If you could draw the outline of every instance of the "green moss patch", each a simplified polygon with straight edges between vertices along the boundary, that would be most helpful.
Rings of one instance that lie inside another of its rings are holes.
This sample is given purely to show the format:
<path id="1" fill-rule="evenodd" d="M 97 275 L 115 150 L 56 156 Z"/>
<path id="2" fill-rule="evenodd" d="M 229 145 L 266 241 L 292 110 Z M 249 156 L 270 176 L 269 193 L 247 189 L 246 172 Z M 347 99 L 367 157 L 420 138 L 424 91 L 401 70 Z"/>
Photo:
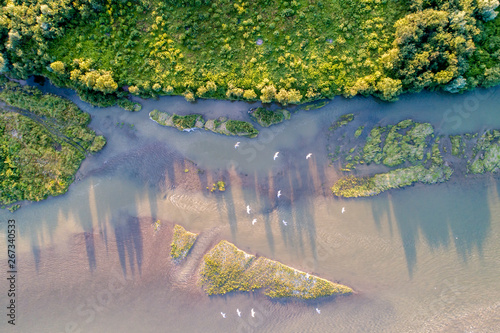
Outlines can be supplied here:
<path id="1" fill-rule="evenodd" d="M 192 247 L 196 240 L 198 235 L 194 233 L 187 231 L 180 225 L 175 225 L 174 228 L 173 237 L 171 245 L 171 251 L 170 255 L 174 262 L 179 263 L 188 255 L 189 251 Z"/>
<path id="2" fill-rule="evenodd" d="M 286 298 L 313 299 L 333 295 L 343 295 L 352 293 L 352 289 L 294 269 L 275 261 L 261 257 L 257 258 L 239 249 L 231 243 L 223 240 L 205 255 L 200 272 L 201 276 L 201 282 L 206 293 L 210 295 L 222 295 L 234 291 L 249 291 L 262 290 L 264 294 L 272 298 Z"/>

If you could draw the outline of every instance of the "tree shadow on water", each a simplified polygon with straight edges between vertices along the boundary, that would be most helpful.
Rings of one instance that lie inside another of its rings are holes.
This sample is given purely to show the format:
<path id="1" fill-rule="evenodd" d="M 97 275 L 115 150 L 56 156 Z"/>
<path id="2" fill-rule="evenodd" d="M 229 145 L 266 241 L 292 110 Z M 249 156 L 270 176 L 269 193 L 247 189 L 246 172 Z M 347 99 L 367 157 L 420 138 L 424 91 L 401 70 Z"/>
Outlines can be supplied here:
<path id="1" fill-rule="evenodd" d="M 119 214 L 117 218 L 112 219 L 117 249 L 118 254 L 123 273 L 126 277 L 127 273 L 127 261 L 126 263 L 127 255 L 131 274 L 135 276 L 135 266 L 137 263 L 137 268 L 140 275 L 141 271 L 143 256 L 143 245 L 142 234 L 140 228 L 140 219 L 136 217 L 123 214 Z"/>
<path id="2" fill-rule="evenodd" d="M 487 186 L 478 186 L 468 187 L 466 191 L 459 189 L 457 184 L 448 185 L 442 185 L 420 186 L 406 190 L 395 191 L 391 197 L 393 211 L 403 244 L 409 275 L 412 276 L 417 262 L 417 247 L 419 243 L 419 234 L 423 235 L 426 243 L 433 251 L 442 248 L 448 249 L 454 243 L 457 252 L 465 263 L 475 248 L 481 256 L 483 244 L 487 237 L 490 230 L 490 212 L 487 195 Z"/>

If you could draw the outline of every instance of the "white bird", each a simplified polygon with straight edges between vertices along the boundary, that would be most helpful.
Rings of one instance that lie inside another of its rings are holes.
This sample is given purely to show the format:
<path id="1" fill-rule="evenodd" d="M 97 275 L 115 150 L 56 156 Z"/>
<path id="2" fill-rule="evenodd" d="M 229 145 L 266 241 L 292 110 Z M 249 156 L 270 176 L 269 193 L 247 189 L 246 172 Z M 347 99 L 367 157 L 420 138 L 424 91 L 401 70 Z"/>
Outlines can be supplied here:
<path id="1" fill-rule="evenodd" d="M 237 313 L 240 318 L 241 316 L 241 312 L 238 308 L 237 310 Z"/>
<path id="2" fill-rule="evenodd" d="M 249 205 L 247 205 L 246 209 L 247 211 L 247 215 L 248 213 L 249 215 L 251 210 Z"/>
<path id="3" fill-rule="evenodd" d="M 240 143 L 241 142 L 237 142 L 234 146 L 235 149 L 239 147 Z"/>
<path id="4" fill-rule="evenodd" d="M 221 313 L 222 317 L 225 318 L 226 318 L 226 314 L 222 312 Z"/>
<path id="5" fill-rule="evenodd" d="M 312 155 L 312 153 L 309 153 L 306 157 L 306 159 L 309 159 Z"/>
<path id="6" fill-rule="evenodd" d="M 254 225 L 257 221 L 257 219 L 253 219 L 252 221 L 252 225 Z"/>
<path id="7" fill-rule="evenodd" d="M 288 222 L 284 220 L 282 220 L 282 222 L 286 227 Z"/>
<path id="8" fill-rule="evenodd" d="M 342 215 L 345 211 L 345 207 L 342 207 Z"/>
<path id="9" fill-rule="evenodd" d="M 318 308 L 316 308 L 316 311 L 319 315 L 321 312 L 322 311 Z"/>
<path id="10" fill-rule="evenodd" d="M 255 317 L 255 312 L 253 308 L 251 310 L 251 316 L 254 317 Z"/>
<path id="11" fill-rule="evenodd" d="M 310 274 L 306 273 L 306 279 L 309 279 L 309 275 Z"/>
<path id="12" fill-rule="evenodd" d="M 280 189 L 277 193 L 277 197 L 280 198 L 281 194 L 281 190 Z"/>
<path id="13" fill-rule="evenodd" d="M 274 155 L 274 160 L 276 160 L 278 156 L 279 152 L 276 152 Z"/>

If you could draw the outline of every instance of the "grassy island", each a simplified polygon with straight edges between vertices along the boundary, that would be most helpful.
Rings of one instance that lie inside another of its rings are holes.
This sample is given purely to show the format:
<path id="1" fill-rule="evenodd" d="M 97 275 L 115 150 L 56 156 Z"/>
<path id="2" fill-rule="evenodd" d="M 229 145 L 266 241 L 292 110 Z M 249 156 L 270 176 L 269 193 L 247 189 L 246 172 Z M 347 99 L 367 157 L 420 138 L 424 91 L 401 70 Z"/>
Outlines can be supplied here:
<path id="1" fill-rule="evenodd" d="M 256 122 L 260 125 L 264 127 L 268 127 L 272 125 L 280 123 L 286 120 L 290 119 L 291 115 L 289 111 L 283 109 L 272 111 L 262 107 L 259 107 L 254 110 L 251 113 L 252 118 L 254 118 Z"/>
<path id="2" fill-rule="evenodd" d="M 433 184 L 448 181 L 456 169 L 461 174 L 475 174 L 500 171 L 500 130 L 488 130 L 483 135 L 475 134 L 455 135 L 447 138 L 440 136 L 435 136 L 433 126 L 428 123 L 418 123 L 408 119 L 393 125 L 381 126 L 376 126 L 371 129 L 366 139 L 359 138 L 364 127 L 354 128 L 345 122 L 347 115 L 334 122 L 332 127 L 336 129 L 342 126 L 347 126 L 342 133 L 333 133 L 335 143 L 341 142 L 337 147 L 336 153 L 332 161 L 337 161 L 337 156 L 342 155 L 340 162 L 342 171 L 352 173 L 340 179 L 333 185 L 332 191 L 336 196 L 345 197 L 363 197 L 376 195 L 384 191 L 412 185 L 416 183 Z M 388 170 L 382 173 L 370 174 L 370 164 L 383 166 Z M 365 175 L 358 175 L 352 174 L 359 165 L 364 165 Z"/>
<path id="3" fill-rule="evenodd" d="M 0 203 L 5 205 L 24 200 L 38 201 L 48 197 L 64 194 L 74 179 L 74 175 L 87 154 L 98 152 L 105 145 L 106 140 L 87 127 L 90 120 L 89 114 L 83 112 L 74 104 L 66 99 L 49 94 L 42 94 L 38 89 L 30 87 L 22 87 L 13 83 L 7 83 L 0 94 Z"/>
<path id="4" fill-rule="evenodd" d="M 56 84 L 75 88 L 83 99 L 99 105 L 109 105 L 119 102 L 133 109 L 127 98 L 131 94 L 146 97 L 172 94 L 185 96 L 189 101 L 199 98 L 215 98 L 296 104 L 335 96 L 374 95 L 385 100 L 395 100 L 400 93 L 439 89 L 454 93 L 477 87 L 490 87 L 500 82 L 499 38 L 500 22 L 496 10 L 499 1 L 440 0 L 436 1 L 408 0 L 369 0 L 287 1 L 265 0 L 248 1 L 212 0 L 64 0 L 53 2 L 43 0 L 21 1 L 5 0 L 0 3 L 0 71 L 17 78 L 38 74 L 48 77 Z"/>
<path id="5" fill-rule="evenodd" d="M 202 115 L 197 114 L 193 114 L 181 116 L 175 114 L 171 115 L 166 112 L 156 110 L 150 111 L 150 118 L 160 125 L 174 127 L 180 130 L 186 131 L 190 131 L 194 129 L 205 129 L 217 133 L 226 135 L 243 136 L 253 138 L 257 136 L 259 132 L 253 125 L 245 121 L 229 120 L 227 118 L 223 117 L 213 120 L 209 120 L 205 121 Z"/>
<path id="6" fill-rule="evenodd" d="M 247 291 L 262 290 L 264 294 L 272 298 L 287 298 L 314 299 L 321 297 L 335 295 L 346 295 L 352 293 L 352 289 L 294 269 L 275 261 L 261 257 L 250 255 L 228 242 L 223 240 L 208 253 L 204 257 L 200 273 L 202 286 L 208 295 L 222 295 L 234 291 Z"/>
<path id="7" fill-rule="evenodd" d="M 188 255 L 189 251 L 195 242 L 198 235 L 194 233 L 187 231 L 181 226 L 176 224 L 174 227 L 173 237 L 171 245 L 171 251 L 170 255 L 174 262 L 179 263 Z"/>

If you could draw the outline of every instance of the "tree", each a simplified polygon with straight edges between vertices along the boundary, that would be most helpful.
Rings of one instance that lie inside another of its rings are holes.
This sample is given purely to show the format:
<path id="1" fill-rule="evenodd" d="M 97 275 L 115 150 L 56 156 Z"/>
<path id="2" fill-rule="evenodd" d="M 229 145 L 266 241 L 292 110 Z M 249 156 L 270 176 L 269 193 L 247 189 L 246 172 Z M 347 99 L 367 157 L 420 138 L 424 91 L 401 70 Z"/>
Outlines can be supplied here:
<path id="1" fill-rule="evenodd" d="M 61 61 L 56 61 L 52 63 L 51 62 L 50 67 L 55 73 L 63 75 L 64 73 L 65 75 L 65 64 Z"/>
<path id="2" fill-rule="evenodd" d="M 273 84 L 269 85 L 268 85 L 262 88 L 261 92 L 261 96 L 260 98 L 263 103 L 269 103 L 275 98 L 276 94 L 276 89 Z"/>
<path id="3" fill-rule="evenodd" d="M 192 91 L 188 90 L 186 90 L 183 95 L 184 95 L 184 96 L 186 100 L 186 101 L 190 102 L 194 102 L 195 100 L 195 96 Z"/>
<path id="4" fill-rule="evenodd" d="M 395 80 L 391 78 L 385 78 L 383 79 L 377 83 L 377 89 L 380 93 L 381 95 L 380 97 L 384 100 L 391 101 L 395 100 L 397 95 L 401 92 L 402 88 L 402 84 L 401 80 Z"/>

